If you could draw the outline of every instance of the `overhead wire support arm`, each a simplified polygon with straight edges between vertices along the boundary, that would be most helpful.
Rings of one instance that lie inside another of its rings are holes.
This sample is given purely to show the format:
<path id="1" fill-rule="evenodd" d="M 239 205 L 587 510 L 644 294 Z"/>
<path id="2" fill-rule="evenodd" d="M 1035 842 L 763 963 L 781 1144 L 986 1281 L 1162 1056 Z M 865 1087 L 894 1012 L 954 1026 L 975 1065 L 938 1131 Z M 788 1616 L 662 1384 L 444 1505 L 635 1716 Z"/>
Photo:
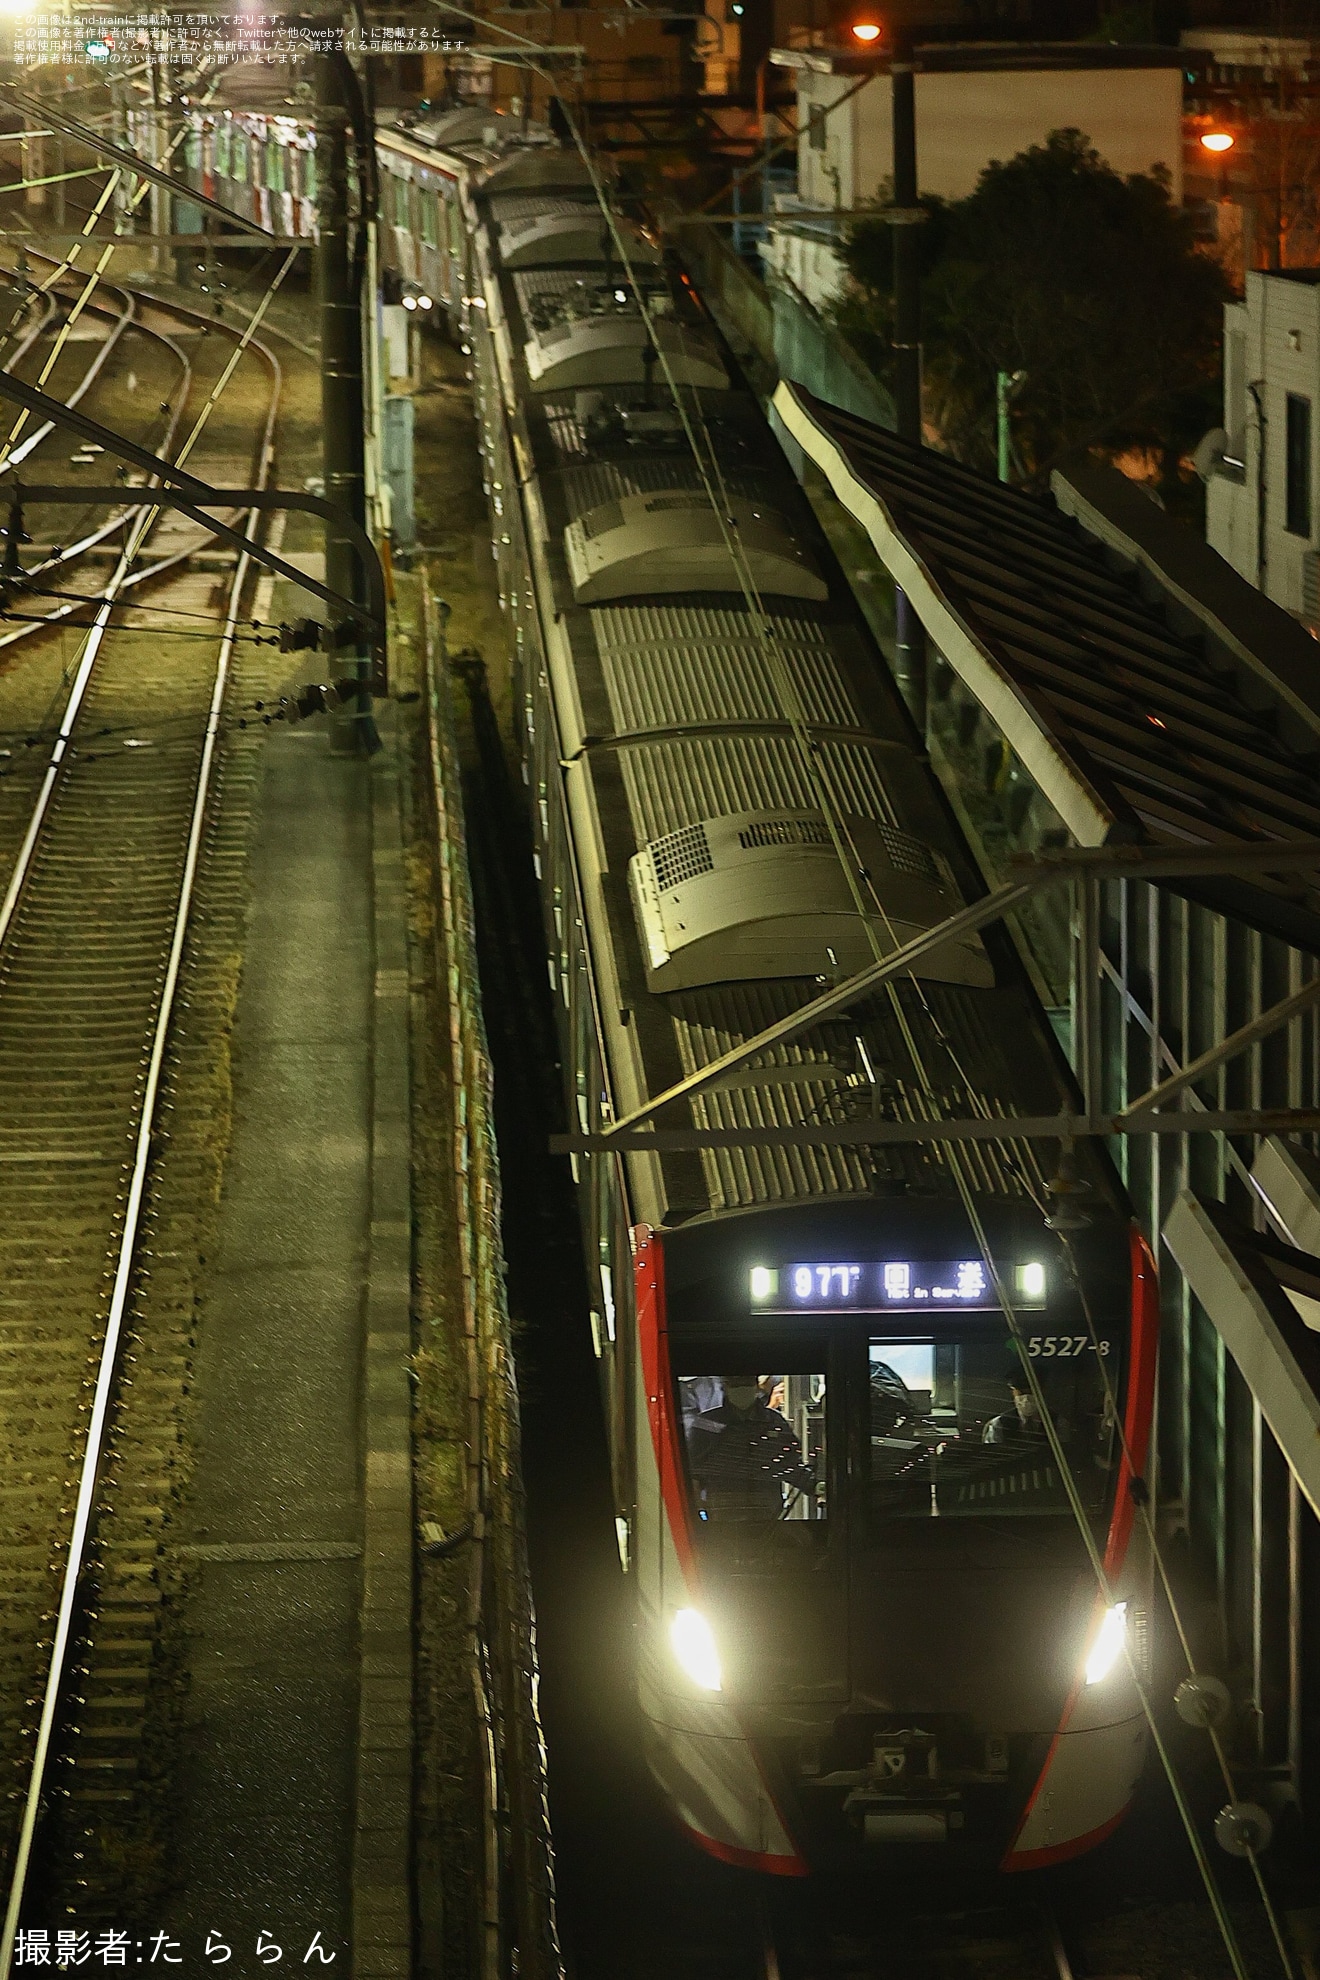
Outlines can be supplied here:
<path id="1" fill-rule="evenodd" d="M 1128 1104 L 1116 1118 L 1122 1124 L 1162 1106 L 1177 1094 L 1218 1069 L 1231 1059 L 1302 1014 L 1320 1000 L 1320 976 L 1272 1005 L 1175 1073 Z"/>
<path id="2" fill-rule="evenodd" d="M 278 489 L 215 489 L 202 485 L 200 499 L 166 488 L 127 490 L 119 485 L 87 486 L 9 483 L 4 484 L 12 499 L 25 503 L 72 505 L 85 508 L 90 503 L 113 504 L 124 510 L 167 508 L 184 514 L 287 581 L 355 619 L 367 631 L 378 666 L 377 678 L 383 683 L 386 631 L 384 578 L 376 548 L 365 531 L 359 531 L 338 506 L 312 494 Z M 228 524 L 206 513 L 208 505 L 231 510 L 305 511 L 350 529 L 362 552 L 373 602 L 367 608 L 320 583 Z M 8 584 L 21 585 L 21 578 L 9 577 Z"/>
<path id="3" fill-rule="evenodd" d="M 1084 895 L 1106 877 L 1155 881 L 1229 872 L 1276 872 L 1320 867 L 1320 841 L 1279 841 L 1274 843 L 1174 850 L 1138 845 L 1075 849 L 1014 861 L 1015 878 L 833 987 L 647 1101 L 602 1132 L 601 1145 L 614 1145 L 669 1104 L 694 1098 L 761 1053 L 800 1035 L 913 967 L 942 943 L 961 939 L 1001 919 L 1042 888 L 1066 880 L 1079 880 Z M 1113 1133 L 1111 1125 L 1084 1127 L 1081 1120 L 1100 1120 L 1093 1095 L 1087 1095 L 1087 1114 L 1069 1131 Z M 1002 1139 L 1022 1131 L 1009 1117 L 999 1126 Z M 1151 1095 L 1140 1102 L 1140 1118 L 1150 1120 Z M 756 1140 L 762 1131 L 740 1131 L 744 1141 Z M 821 1142 L 831 1139 L 828 1128 L 813 1131 Z M 1250 1131 L 1235 1114 L 1233 1132 Z M 1139 1117 L 1135 1107 L 1124 1117 L 1131 1127 Z M 1051 1127 L 1037 1132 L 1059 1132 L 1058 1123 Z"/>
<path id="4" fill-rule="evenodd" d="M 580 1155 L 615 1151 L 664 1154 L 726 1149 L 811 1147 L 871 1147 L 973 1142 L 1072 1142 L 1091 1137 L 1216 1133 L 1226 1135 L 1313 1133 L 1320 1130 L 1320 1109 L 1175 1110 L 1159 1113 L 1146 1108 L 1139 1114 L 1110 1115 L 1066 1114 L 1035 1116 L 996 1115 L 938 1119 L 865 1116 L 847 1120 L 710 1128 L 605 1128 L 596 1133 L 565 1133 L 550 1137 L 550 1153 Z"/>
<path id="5" fill-rule="evenodd" d="M 367 532 L 336 505 L 318 497 L 275 490 L 218 490 L 51 396 L 0 369 L 0 394 L 96 442 L 104 450 L 135 465 L 167 485 L 133 496 L 125 488 L 54 485 L 18 488 L 16 481 L 7 484 L 28 501 L 86 504 L 94 499 L 122 507 L 164 506 L 180 510 L 278 575 L 344 612 L 368 630 L 378 661 L 383 662 L 386 628 L 385 586 L 378 553 Z M 305 509 L 341 526 L 352 538 L 361 555 L 372 601 L 366 606 L 304 574 L 233 527 L 204 512 L 210 507 L 246 509 L 251 507 Z"/>

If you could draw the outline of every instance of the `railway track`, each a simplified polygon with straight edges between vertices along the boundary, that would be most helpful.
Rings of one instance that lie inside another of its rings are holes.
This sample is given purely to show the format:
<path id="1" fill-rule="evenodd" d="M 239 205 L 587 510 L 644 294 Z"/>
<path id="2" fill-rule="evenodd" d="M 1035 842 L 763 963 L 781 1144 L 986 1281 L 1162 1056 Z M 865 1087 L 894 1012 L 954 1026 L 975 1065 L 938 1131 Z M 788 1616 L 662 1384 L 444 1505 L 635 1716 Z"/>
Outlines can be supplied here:
<path id="1" fill-rule="evenodd" d="M 61 1843 L 88 1864 L 79 1882 L 92 1910 L 124 1883 L 111 1832 L 135 1806 L 160 1599 L 157 1558 L 177 1457 L 177 1410 L 186 1380 L 192 1307 L 157 1225 L 155 1200 L 171 1090 L 170 1031 L 186 998 L 193 885 L 208 848 L 235 851 L 233 831 L 210 802 L 248 559 L 239 559 L 216 596 L 215 575 L 186 568 L 206 534 L 167 523 L 119 562 L 86 630 L 37 633 L 49 649 L 27 660 L 40 694 L 76 660 L 70 691 L 0 803 L 0 1155 L 0 1709 L 0 1757 L 9 1794 L 0 1811 L 0 1840 L 10 1897 L 0 1968 L 6 1975 L 41 1817 L 58 1812 Z M 282 379 L 274 354 L 254 340 L 242 365 L 261 368 L 266 402 L 254 463 L 247 426 L 238 474 L 219 421 L 194 470 L 220 481 L 265 479 Z M 179 341 L 203 320 L 153 300 L 149 333 L 178 348 L 194 398 L 206 383 Z M 160 567 L 147 604 L 122 604 L 137 555 Z M 141 1317 L 153 1308 L 150 1355 L 142 1353 Z M 187 402 L 181 391 L 170 422 L 171 443 Z"/>
<path id="2" fill-rule="evenodd" d="M 758 1980 L 908 1980 L 1082 1980 L 1056 1913 L 1048 1902 L 965 1901 L 952 1896 L 945 1905 L 908 1907 L 896 1891 L 889 1902 L 872 1888 L 861 1902 L 825 1904 L 810 1896 L 804 1904 L 780 1907 L 773 1915 L 763 1901 L 757 1908 L 755 1929 L 760 1947 Z"/>
<path id="3" fill-rule="evenodd" d="M 173 313 L 102 276 L 95 297 L 84 302 L 79 318 L 93 351 L 81 374 L 70 381 L 48 376 L 43 388 L 72 406 L 81 403 L 104 374 L 108 358 L 126 337 L 129 362 L 103 381 L 108 389 L 96 397 L 95 411 L 117 430 L 130 431 L 138 444 L 168 455 L 192 387 L 193 360 L 168 325 Z M 31 575 L 57 591 L 84 559 L 96 552 L 113 557 L 113 546 L 127 525 L 126 511 L 95 520 L 90 506 L 83 519 L 65 509 L 35 507 L 24 521 L 37 546 L 27 562 Z M 79 469 L 91 465 L 87 450 L 79 443 L 64 457 L 69 435 L 49 420 L 21 432 L 15 420 L 9 429 L 20 437 L 0 448 L 0 473 L 30 472 L 39 448 L 41 471 L 76 488 Z M 75 299 L 55 288 L 46 294 L 47 314 L 25 342 L 32 342 L 62 311 L 68 322 Z M 0 635 L 0 650 L 38 634 L 41 626 L 21 619 Z M 22 345 L 5 364 L 8 370 L 34 370 L 30 383 L 39 384 L 49 362 L 26 368 L 19 364 Z M 37 253 L 32 257 L 58 272 L 60 264 Z M 125 476 L 126 486 L 141 480 L 141 475 Z M 71 603 L 66 615 L 76 615 L 77 605 Z M 76 354 L 81 344 L 64 346 Z"/>

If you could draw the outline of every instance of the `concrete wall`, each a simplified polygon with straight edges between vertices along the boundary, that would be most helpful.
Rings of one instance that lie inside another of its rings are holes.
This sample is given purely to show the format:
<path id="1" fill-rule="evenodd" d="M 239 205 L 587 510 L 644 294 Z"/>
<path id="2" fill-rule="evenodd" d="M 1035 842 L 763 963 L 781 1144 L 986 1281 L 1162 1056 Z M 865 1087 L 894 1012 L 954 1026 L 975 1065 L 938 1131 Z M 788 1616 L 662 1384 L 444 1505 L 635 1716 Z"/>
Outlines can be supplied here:
<path id="1" fill-rule="evenodd" d="M 806 226 L 796 227 L 789 221 L 769 227 L 762 255 L 769 271 L 791 284 L 819 310 L 824 309 L 840 295 L 845 287 L 846 275 L 833 238 L 819 229 Z"/>
<path id="2" fill-rule="evenodd" d="M 1182 200 L 1182 72 L 1179 68 L 1109 69 L 919 74 L 916 79 L 919 184 L 922 190 L 956 199 L 973 191 L 982 170 L 992 160 L 1005 160 L 1059 128 L 1075 127 L 1083 131 L 1114 169 L 1123 173 L 1146 171 L 1159 162 L 1169 170 L 1174 200 Z M 855 78 L 799 72 L 799 188 L 809 204 L 849 207 L 873 198 L 892 170 L 891 87 L 888 77 L 876 78 L 833 115 L 827 113 L 852 86 Z M 824 150 L 811 145 L 811 107 L 826 109 Z"/>

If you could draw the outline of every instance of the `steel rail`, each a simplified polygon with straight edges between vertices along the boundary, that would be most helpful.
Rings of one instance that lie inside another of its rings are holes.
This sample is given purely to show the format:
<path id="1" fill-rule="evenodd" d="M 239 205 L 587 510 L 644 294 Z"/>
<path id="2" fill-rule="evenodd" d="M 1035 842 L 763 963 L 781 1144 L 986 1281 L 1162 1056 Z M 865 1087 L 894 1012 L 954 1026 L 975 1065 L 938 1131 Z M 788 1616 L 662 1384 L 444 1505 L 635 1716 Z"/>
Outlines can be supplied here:
<path id="1" fill-rule="evenodd" d="M 162 574 L 169 565 L 192 554 L 190 550 L 133 577 L 131 567 L 150 528 L 160 514 L 157 510 L 141 522 L 125 547 L 102 596 L 54 744 L 29 825 L 0 905 L 0 950 L 6 939 L 60 774 L 113 607 L 124 588 Z M 277 406 L 283 373 L 273 352 L 253 336 L 226 325 L 221 332 L 235 341 L 240 351 L 253 347 L 272 371 L 274 401 Z M 267 419 L 257 466 L 257 487 L 264 490 L 273 458 L 274 415 Z M 192 364 L 178 347 L 174 347 L 184 367 L 185 388 L 171 417 L 165 445 L 171 445 L 186 402 L 192 374 Z M 90 607 L 84 599 L 42 616 L 40 623 L 18 629 L 22 632 L 39 631 Z M 213 391 L 184 447 L 184 454 L 192 446 L 216 400 Z M 71 500 L 116 495 L 122 500 L 122 492 L 94 489 L 74 490 Z M 59 498 L 62 490 L 37 490 L 36 497 Z M 207 322 L 182 306 L 172 313 Z M 173 344 L 164 332 L 152 331 L 163 343 Z M 148 506 L 151 498 L 145 494 L 137 506 Z M 9 644 L 16 635 L 10 634 L 0 644 Z M 249 553 L 240 548 L 240 560 Z"/>
<path id="2" fill-rule="evenodd" d="M 48 327 L 57 305 L 49 294 L 41 293 L 39 297 L 43 307 L 26 329 L 20 335 L 12 353 L 7 359 L 1 359 L 10 369 L 19 362 Z M 12 333 L 13 321 L 23 312 L 19 311 L 11 322 L 11 326 L 0 337 L 0 352 Z M 38 293 L 34 288 L 25 299 L 24 306 L 38 299 Z"/>
<path id="3" fill-rule="evenodd" d="M 65 406 L 76 406 L 86 394 L 104 367 L 115 347 L 136 316 L 136 304 L 130 293 L 121 291 L 125 296 L 126 307 L 118 315 L 107 338 L 103 339 L 80 381 L 66 397 Z M 12 469 L 31 456 L 37 446 L 55 430 L 56 422 L 49 418 L 0 458 L 0 473 Z M 102 305 L 87 303 L 79 313 L 112 314 Z M 75 318 L 71 315 L 66 330 L 70 328 Z"/>
<path id="4" fill-rule="evenodd" d="M 204 514 L 205 506 L 233 507 L 241 512 L 257 491 L 262 505 L 271 508 L 301 508 L 336 523 L 350 536 L 360 553 L 372 602 L 365 606 L 295 569 L 262 545 L 250 544 L 250 552 L 267 568 L 353 617 L 370 635 L 378 649 L 383 650 L 386 626 L 384 581 L 378 552 L 367 533 L 341 506 L 315 496 L 284 491 L 225 490 L 213 488 L 107 428 L 0 371 L 0 394 L 30 409 L 50 413 L 54 419 L 93 440 L 106 451 L 142 467 L 167 488 L 169 503 L 242 550 L 245 540 L 240 533 Z M 68 488 L 27 490 L 31 499 L 69 500 Z M 122 489 L 96 490 L 107 500 L 122 500 Z"/>
<path id="5" fill-rule="evenodd" d="M 128 309 L 119 313 L 119 324 L 97 354 L 89 371 L 66 403 L 77 403 L 96 377 L 123 331 L 131 327 L 143 336 L 163 345 L 180 368 L 180 378 L 171 395 L 186 404 L 192 369 L 186 353 L 167 334 L 150 326 L 137 311 L 138 293 L 123 284 L 105 282 L 106 292 L 123 295 Z M 78 559 L 116 533 L 128 520 L 129 512 L 123 510 L 56 555 L 45 559 L 26 575 L 45 576 L 73 565 Z M 19 445 L 8 458 L 10 467 L 27 456 L 58 424 L 52 418 Z M 45 325 L 60 302 L 52 290 L 42 291 L 47 307 L 41 323 L 4 367 L 10 370 Z M 0 636 L 0 650 L 42 629 L 40 624 L 26 624 Z M 180 417 L 176 411 L 167 429 L 163 446 L 168 453 Z M 115 314 L 104 302 L 88 302 L 87 308 L 101 315 Z M 34 250 L 37 259 L 51 263 L 57 276 L 66 271 L 50 257 Z M 69 616 L 72 609 L 47 615 L 51 625 Z M 128 581 L 141 582 L 140 575 Z"/>
<path id="6" fill-rule="evenodd" d="M 1050 1907 L 1044 1909 L 1043 1922 L 1049 1949 L 1055 1965 L 1057 1980 L 1075 1980 L 1074 1971 L 1056 1915 Z"/>
<path id="7" fill-rule="evenodd" d="M 92 272 L 85 277 L 81 292 L 74 300 L 67 320 L 55 337 L 51 352 L 37 380 L 38 388 L 44 388 L 78 319 L 95 295 L 115 250 L 112 244 L 104 248 Z M 115 173 L 107 183 L 88 222 L 92 227 L 110 198 L 119 175 Z M 59 263 L 40 286 L 44 291 L 51 290 L 73 264 L 71 256 L 68 261 Z M 5 443 L 6 455 L 18 440 L 28 415 L 24 410 L 14 422 Z"/>
<path id="8" fill-rule="evenodd" d="M 4 944 L 63 765 L 74 726 L 88 687 L 109 614 L 118 591 L 128 582 L 130 567 L 136 556 L 136 546 L 128 556 L 122 552 L 83 654 L 20 851 L 0 906 L 0 949 Z M 181 389 L 162 444 L 171 448 L 191 387 L 192 365 L 186 354 L 164 332 L 149 332 L 171 349 L 181 365 Z M 58 611 L 46 616 L 46 623 L 53 625 L 72 613 Z M 102 535 L 109 535 L 122 523 L 117 517 L 104 527 Z M 10 644 L 13 636 L 6 636 L 1 644 Z M 36 631 L 39 627 L 21 629 Z"/>
<path id="9" fill-rule="evenodd" d="M 25 574 L 29 577 L 41 576 L 67 568 L 130 521 L 132 510 L 122 508 L 117 515 L 56 557 L 48 558 Z M 51 611 L 17 625 L 0 636 L 0 649 L 49 629 L 98 604 L 101 600 L 71 599 Z M 140 299 L 161 310 L 237 340 L 240 334 L 232 325 L 220 324 L 200 312 L 146 293 Z M 166 576 L 196 552 L 192 548 L 180 551 L 124 578 L 120 593 Z M 270 364 L 279 365 L 266 344 L 253 337 L 251 344 Z M 146 335 L 156 337 L 172 345 L 170 340 L 138 318 L 135 326 Z M 84 488 L 76 492 L 85 500 L 107 491 Z M 207 540 L 215 540 L 217 532 L 208 527 Z M 260 471 L 258 479 L 264 484 L 267 475 Z M 188 362 L 182 351 L 178 353 L 187 368 Z M 114 491 L 117 499 L 122 499 L 122 491 Z"/>
<path id="10" fill-rule="evenodd" d="M 45 576 L 68 568 L 131 521 L 132 510 L 121 508 L 117 514 L 56 556 L 49 557 L 26 573 L 28 577 Z M 231 325 L 218 323 L 199 312 L 120 283 L 105 286 L 178 318 L 236 340 L 240 333 Z M 72 601 L 32 621 L 23 623 L 0 635 L 0 650 L 66 620 L 87 608 L 86 601 Z M 163 343 L 182 364 L 184 389 L 180 404 L 185 403 L 192 368 L 186 355 L 165 332 L 154 329 L 140 313 L 134 317 L 134 327 L 143 335 Z M 129 574 L 122 588 L 126 590 L 168 573 L 194 553 L 189 549 L 162 560 L 147 569 Z M 178 414 L 167 430 L 166 452 L 173 439 Z M 35 251 L 38 259 L 54 263 L 54 258 Z M 78 490 L 84 497 L 96 495 L 96 490 Z M 91 304 L 94 309 L 104 312 L 104 304 Z M 123 490 L 115 491 L 115 500 L 122 499 Z M 208 529 L 208 540 L 213 540 L 215 532 Z M 263 344 L 262 353 L 274 360 Z"/>
<path id="11" fill-rule="evenodd" d="M 224 499 L 235 491 L 213 490 L 196 477 L 32 387 L 27 386 L 0 368 L 0 396 L 12 399 L 27 410 L 46 413 L 58 424 L 65 424 L 119 458 L 130 461 L 171 487 L 171 504 L 242 552 L 246 541 L 241 533 L 205 514 L 199 504 L 234 507 L 241 515 L 254 490 L 243 489 L 231 503 Z M 369 598 L 366 606 L 339 594 L 312 577 L 296 570 L 263 546 L 250 542 L 247 549 L 273 572 L 351 616 L 368 633 L 381 676 L 385 665 L 386 615 L 385 581 L 379 554 L 370 536 L 341 506 L 311 495 L 261 491 L 261 501 L 268 507 L 301 508 L 341 527 L 357 548 Z M 86 490 L 88 497 L 101 493 L 107 502 L 122 500 L 122 490 Z M 213 327 L 211 321 L 174 305 L 159 305 Z M 44 489 L 39 494 L 52 501 L 69 500 L 67 491 Z"/>
<path id="12" fill-rule="evenodd" d="M 0 1980 L 9 1980 L 65 1680 L 65 1666 L 72 1643 L 79 1585 L 91 1538 L 102 1451 L 114 1401 L 117 1370 L 154 1140 L 156 1107 L 189 924 L 220 725 L 241 604 L 253 560 L 246 550 L 240 554 L 228 595 L 162 989 L 152 1029 L 148 1068 L 139 1108 L 127 1202 L 119 1240 L 110 1305 L 100 1355 L 37 1734 L 0 1944 Z M 252 343 L 271 369 L 272 384 L 260 454 L 257 486 L 264 487 L 273 459 L 273 438 L 282 385 L 282 370 L 272 351 Z M 259 526 L 260 510 L 254 506 L 242 516 L 249 540 Z M 90 670 L 84 658 L 74 692 L 80 708 Z M 103 634 L 116 600 L 106 599 L 93 632 Z M 2 945 L 13 911 L 7 896 L 0 936 Z M 67 715 L 60 732 L 65 743 L 72 724 Z"/>

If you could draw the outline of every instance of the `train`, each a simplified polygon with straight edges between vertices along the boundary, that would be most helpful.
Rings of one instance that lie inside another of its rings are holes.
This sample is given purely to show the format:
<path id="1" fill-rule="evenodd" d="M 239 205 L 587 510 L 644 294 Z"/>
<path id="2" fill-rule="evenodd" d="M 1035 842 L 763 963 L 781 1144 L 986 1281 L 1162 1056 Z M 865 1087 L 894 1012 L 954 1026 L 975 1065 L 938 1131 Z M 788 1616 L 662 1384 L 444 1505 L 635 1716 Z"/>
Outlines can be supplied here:
<path id="1" fill-rule="evenodd" d="M 909 971 L 802 1028 L 795 1013 L 984 893 L 984 883 L 823 528 L 687 267 L 651 224 L 573 145 L 468 108 L 378 133 L 385 261 L 429 296 L 469 358 L 561 1052 L 612 1471 L 619 1564 L 633 1591 L 639 1736 L 672 1813 L 699 1848 L 732 1865 L 789 1878 L 875 1850 L 1028 1871 L 1086 1852 L 1122 1822 L 1144 1763 L 1151 1561 L 1144 1475 L 1154 1402 L 1158 1293 L 1153 1259 L 1105 1157 L 1003 1140 L 922 1139 L 925 1120 L 1076 1110 L 1068 1063 L 1003 926 L 931 945 Z M 695 1134 L 662 1150 L 585 1145 L 675 1088 L 656 1121 Z M 912 1133 L 872 1144 L 830 1130 L 871 1119 Z"/>

